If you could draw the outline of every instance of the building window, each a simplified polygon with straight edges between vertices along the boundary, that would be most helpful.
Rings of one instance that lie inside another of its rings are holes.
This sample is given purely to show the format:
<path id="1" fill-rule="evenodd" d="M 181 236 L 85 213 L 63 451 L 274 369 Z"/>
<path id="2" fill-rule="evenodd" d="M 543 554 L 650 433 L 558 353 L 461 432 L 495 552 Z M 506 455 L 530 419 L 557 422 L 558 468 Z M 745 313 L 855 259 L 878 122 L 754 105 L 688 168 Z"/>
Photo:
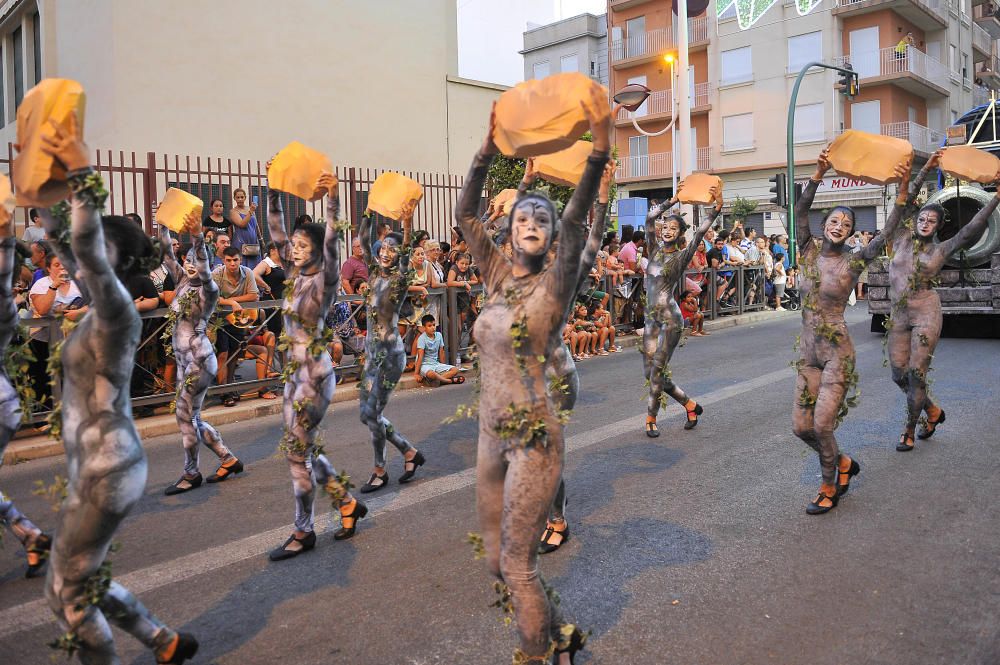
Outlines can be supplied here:
<path id="1" fill-rule="evenodd" d="M 23 36 L 21 27 L 17 27 L 12 34 L 13 62 L 14 73 L 15 107 L 20 106 L 23 99 L 25 90 L 24 85 L 24 65 Z"/>
<path id="2" fill-rule="evenodd" d="M 722 51 L 722 85 L 726 85 L 751 81 L 753 78 L 751 56 L 751 47 L 746 47 Z"/>
<path id="3" fill-rule="evenodd" d="M 871 100 L 873 101 L 851 103 L 851 128 L 875 134 L 879 134 L 881 129 L 881 121 L 880 100 Z"/>
<path id="4" fill-rule="evenodd" d="M 631 177 L 639 177 L 649 175 L 648 142 L 647 136 L 634 136 L 629 138 L 629 145 L 628 166 L 626 173 Z"/>
<path id="5" fill-rule="evenodd" d="M 626 51 L 625 56 L 630 57 L 639 56 L 645 53 L 645 16 L 639 16 L 626 21 Z"/>
<path id="6" fill-rule="evenodd" d="M 573 54 L 560 57 L 560 72 L 575 72 L 579 71 L 577 54 Z"/>
<path id="7" fill-rule="evenodd" d="M 800 35 L 789 37 L 787 41 L 788 51 L 788 72 L 798 72 L 809 62 L 822 60 L 822 31 L 817 31 Z"/>
<path id="8" fill-rule="evenodd" d="M 734 150 L 745 149 L 754 147 L 753 124 L 753 113 L 747 113 L 736 115 L 723 117 L 723 150 Z"/>
<path id="9" fill-rule="evenodd" d="M 549 76 L 549 64 L 548 60 L 543 62 L 535 63 L 533 65 L 533 78 L 537 79 L 541 79 Z"/>
<path id="10" fill-rule="evenodd" d="M 33 83 L 36 84 L 41 81 L 42 77 L 41 48 L 40 23 L 40 17 L 37 12 L 33 14 L 31 21 L 32 22 L 33 40 L 33 57 L 34 79 Z"/>
<path id="11" fill-rule="evenodd" d="M 800 143 L 823 140 L 825 135 L 824 106 L 823 102 L 796 106 L 794 117 L 794 143 Z"/>

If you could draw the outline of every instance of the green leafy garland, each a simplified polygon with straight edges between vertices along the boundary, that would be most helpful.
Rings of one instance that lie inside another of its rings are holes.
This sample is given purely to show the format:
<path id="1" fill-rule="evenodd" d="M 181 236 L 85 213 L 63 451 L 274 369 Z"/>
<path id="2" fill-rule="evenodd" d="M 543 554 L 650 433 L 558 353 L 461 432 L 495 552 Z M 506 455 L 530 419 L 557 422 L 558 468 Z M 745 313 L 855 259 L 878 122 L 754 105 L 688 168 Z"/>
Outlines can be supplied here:
<path id="1" fill-rule="evenodd" d="M 38 398 L 29 371 L 30 364 L 35 362 L 36 358 L 30 347 L 30 336 L 26 327 L 18 323 L 17 331 L 7 349 L 7 354 L 3 361 L 6 374 L 19 398 L 21 403 L 21 422 L 24 423 L 28 421 L 38 402 Z"/>

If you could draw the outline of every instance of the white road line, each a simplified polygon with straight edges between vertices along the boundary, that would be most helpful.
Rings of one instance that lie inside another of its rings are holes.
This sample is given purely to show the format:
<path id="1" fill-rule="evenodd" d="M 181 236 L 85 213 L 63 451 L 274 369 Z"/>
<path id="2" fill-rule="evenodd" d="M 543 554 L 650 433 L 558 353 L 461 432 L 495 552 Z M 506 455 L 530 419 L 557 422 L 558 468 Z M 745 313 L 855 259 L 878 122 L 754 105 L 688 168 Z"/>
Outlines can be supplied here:
<path id="1" fill-rule="evenodd" d="M 115 579 L 134 593 L 141 594 L 262 555 L 287 537 L 294 527 L 290 524 L 242 539 L 124 574 Z M 471 468 L 407 488 L 403 494 L 398 491 L 366 502 L 372 516 L 398 511 L 471 486 L 475 483 L 475 469 Z M 0 639 L 53 622 L 53 615 L 44 600 L 37 600 L 0 611 Z M 603 442 L 628 432 L 641 430 L 643 414 L 630 416 L 604 426 L 568 437 L 566 444 L 566 452 L 574 452 Z M 786 367 L 708 393 L 697 398 L 700 404 L 707 406 L 768 386 L 793 376 L 793 368 Z M 333 528 L 333 512 L 317 519 L 317 534 Z M 877 340 L 860 344 L 855 348 L 858 352 L 880 344 Z"/>

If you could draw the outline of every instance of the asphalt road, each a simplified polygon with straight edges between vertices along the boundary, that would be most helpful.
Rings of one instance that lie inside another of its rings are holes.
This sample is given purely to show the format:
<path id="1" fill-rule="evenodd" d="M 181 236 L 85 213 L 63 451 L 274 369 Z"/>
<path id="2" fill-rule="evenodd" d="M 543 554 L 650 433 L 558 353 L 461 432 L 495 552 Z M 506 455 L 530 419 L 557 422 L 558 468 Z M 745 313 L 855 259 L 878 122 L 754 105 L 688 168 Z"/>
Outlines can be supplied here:
<path id="1" fill-rule="evenodd" d="M 862 400 L 837 432 L 843 448 L 863 465 L 850 493 L 832 513 L 812 518 L 803 511 L 820 483 L 817 456 L 791 435 L 792 343 L 799 326 L 797 317 L 730 329 L 690 341 L 675 354 L 674 379 L 707 407 L 699 427 L 686 433 L 680 406 L 670 405 L 656 441 L 645 438 L 642 366 L 636 350 L 581 363 L 582 393 L 570 427 L 566 470 L 572 538 L 562 549 L 541 559 L 542 572 L 561 594 L 567 615 L 594 632 L 587 655 L 577 662 L 703 664 L 1000 664 L 1000 524 L 995 507 L 1000 491 L 1000 458 L 996 453 L 1000 416 L 995 406 L 1000 341 L 946 338 L 937 349 L 933 388 L 949 417 L 933 438 L 905 455 L 894 451 L 904 412 L 903 398 L 883 367 L 881 339 L 869 332 L 862 306 L 849 313 L 861 377 Z M 264 552 L 284 541 L 293 510 L 287 466 L 275 453 L 281 423 L 276 416 L 222 427 L 223 435 L 249 468 L 240 478 L 173 498 L 161 494 L 181 471 L 181 452 L 176 436 L 147 440 L 150 468 L 147 493 L 118 533 L 122 548 L 114 557 L 114 574 L 166 622 L 196 634 L 203 646 L 194 663 L 432 664 L 507 664 L 515 645 L 514 632 L 502 626 L 488 575 L 464 540 L 476 528 L 473 468 L 475 423 L 439 424 L 470 396 L 469 385 L 396 394 L 386 414 L 429 458 L 416 482 L 377 496 L 355 539 L 341 543 L 321 534 L 316 550 L 289 562 L 270 564 Z M 24 580 L 21 552 L 8 536 L 0 552 L 0 665 L 52 663 L 46 643 L 59 633 L 41 601 L 42 581 Z M 371 454 L 355 403 L 336 404 L 325 419 L 325 444 L 333 462 L 362 483 L 370 472 Z M 44 499 L 31 495 L 33 481 L 64 473 L 62 457 L 2 468 L 0 483 L 41 526 L 51 526 L 55 516 Z M 124 663 L 153 663 L 152 656 L 126 634 L 115 632 Z M 325 497 L 317 501 L 321 529 L 333 527 Z M 390 474 L 398 478 L 402 463 L 393 449 Z M 203 473 L 215 470 L 209 453 L 202 453 Z"/>

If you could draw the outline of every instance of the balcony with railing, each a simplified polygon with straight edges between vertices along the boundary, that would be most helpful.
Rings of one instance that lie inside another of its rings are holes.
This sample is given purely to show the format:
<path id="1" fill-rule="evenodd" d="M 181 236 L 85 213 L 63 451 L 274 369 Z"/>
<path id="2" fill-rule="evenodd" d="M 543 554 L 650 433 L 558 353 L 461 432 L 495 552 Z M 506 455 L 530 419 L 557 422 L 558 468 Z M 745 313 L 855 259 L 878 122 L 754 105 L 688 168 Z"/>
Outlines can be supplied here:
<path id="1" fill-rule="evenodd" d="M 615 178 L 619 181 L 629 181 L 663 179 L 672 178 L 675 170 L 679 172 L 680 166 L 679 162 L 675 167 L 673 162 L 674 156 L 672 151 L 643 155 L 625 156 L 618 160 Z M 699 172 L 711 170 L 711 147 L 696 147 L 692 171 Z"/>
<path id="2" fill-rule="evenodd" d="M 986 60 L 991 56 L 993 39 L 988 32 L 977 24 L 972 24 L 971 29 L 972 34 L 973 58 L 974 62 L 980 62 Z"/>
<path id="3" fill-rule="evenodd" d="M 948 26 L 948 8 L 950 0 L 839 0 L 838 4 L 832 10 L 832 14 L 840 16 L 859 15 L 885 9 L 890 9 L 902 16 L 921 29 L 930 30 L 937 30 Z"/>
<path id="4" fill-rule="evenodd" d="M 991 56 L 978 65 L 976 71 L 976 76 L 984 81 L 990 86 L 1000 86 L 1000 62 L 996 56 Z"/>
<path id="5" fill-rule="evenodd" d="M 610 5 L 613 10 L 618 10 L 625 9 L 651 1 L 652 0 L 611 0 Z"/>
<path id="6" fill-rule="evenodd" d="M 642 32 L 611 42 L 611 61 L 616 66 L 638 64 L 647 60 L 653 59 L 673 49 L 675 44 L 672 28 L 668 29 L 658 29 Z"/>
<path id="7" fill-rule="evenodd" d="M 927 157 L 939 148 L 942 144 L 945 136 L 944 132 L 934 130 L 914 122 L 903 121 L 883 124 L 879 128 L 879 135 L 889 136 L 906 140 L 910 142 L 916 152 L 922 156 Z M 841 134 L 844 130 L 837 130 L 836 134 Z"/>
<path id="8" fill-rule="evenodd" d="M 707 15 L 688 19 L 688 36 L 689 50 L 697 50 L 702 48 L 706 48 L 709 42 L 709 28 Z M 674 34 L 675 42 L 677 41 L 676 28 L 677 23 L 674 23 Z"/>
<path id="9" fill-rule="evenodd" d="M 991 98 L 991 90 L 983 85 L 974 84 L 972 92 L 974 106 L 981 106 L 990 102 Z"/>
<path id="10" fill-rule="evenodd" d="M 850 64 L 858 73 L 862 86 L 883 83 L 895 84 L 917 95 L 945 97 L 949 95 L 949 88 L 953 75 L 944 64 L 914 47 L 909 45 L 904 53 L 897 52 L 895 46 L 864 53 L 852 53 L 835 59 L 836 65 Z"/>
<path id="11" fill-rule="evenodd" d="M 973 18 L 975 23 L 982 28 L 994 39 L 1000 38 L 1000 11 L 992 2 L 987 4 L 977 6 L 973 8 Z"/>

